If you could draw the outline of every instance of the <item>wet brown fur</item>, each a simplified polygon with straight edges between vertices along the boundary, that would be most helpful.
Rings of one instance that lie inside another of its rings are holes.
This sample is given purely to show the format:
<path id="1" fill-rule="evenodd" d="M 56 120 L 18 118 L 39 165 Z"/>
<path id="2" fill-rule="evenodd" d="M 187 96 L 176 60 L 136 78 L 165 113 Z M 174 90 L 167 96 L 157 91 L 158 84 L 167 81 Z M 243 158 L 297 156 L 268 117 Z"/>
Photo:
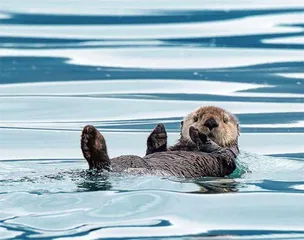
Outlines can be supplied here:
<path id="1" fill-rule="evenodd" d="M 81 147 L 83 154 L 89 165 L 90 170 L 91 169 L 96 168 L 101 169 L 110 170 L 110 161 L 109 157 L 107 153 L 107 149 L 106 142 L 103 136 L 95 127 L 91 125 L 88 125 L 84 127 L 84 128 L 81 135 Z"/>
<path id="2" fill-rule="evenodd" d="M 163 125 L 159 124 L 148 137 L 147 142 L 147 149 L 146 156 L 142 157 L 131 155 L 125 155 L 110 159 L 108 155 L 105 139 L 94 126 L 88 125 L 83 129 L 81 139 L 81 147 L 83 154 L 89 165 L 90 169 L 106 170 L 117 172 L 126 172 L 159 175 L 171 175 L 181 177 L 189 177 L 193 178 L 206 176 L 223 177 L 233 172 L 236 166 L 234 160 L 238 153 L 238 139 L 239 133 L 238 122 L 235 116 L 220 108 L 211 106 L 209 107 L 202 107 L 187 115 L 182 122 L 180 140 L 173 146 L 167 148 L 167 135 Z M 211 116 L 217 122 L 218 126 L 210 130 L 204 125 Z"/>

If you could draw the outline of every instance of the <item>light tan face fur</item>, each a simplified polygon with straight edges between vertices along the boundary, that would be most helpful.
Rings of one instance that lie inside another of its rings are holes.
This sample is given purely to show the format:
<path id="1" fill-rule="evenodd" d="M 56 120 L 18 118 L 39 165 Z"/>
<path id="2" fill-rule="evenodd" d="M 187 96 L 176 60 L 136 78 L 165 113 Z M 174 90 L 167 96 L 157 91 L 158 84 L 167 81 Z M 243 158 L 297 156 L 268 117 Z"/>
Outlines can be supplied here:
<path id="1" fill-rule="evenodd" d="M 188 115 L 184 118 L 183 123 L 181 127 L 181 138 L 188 141 L 192 141 L 189 135 L 189 128 L 192 126 L 196 128 L 201 132 L 205 134 L 212 140 L 222 147 L 229 147 L 237 144 L 239 133 L 238 121 L 236 117 L 232 114 L 220 108 L 212 106 L 208 106 L 206 107 L 201 107 Z M 204 125 L 209 118 L 214 118 L 218 125 L 218 127 L 214 127 L 211 131 L 208 127 L 204 126 Z"/>

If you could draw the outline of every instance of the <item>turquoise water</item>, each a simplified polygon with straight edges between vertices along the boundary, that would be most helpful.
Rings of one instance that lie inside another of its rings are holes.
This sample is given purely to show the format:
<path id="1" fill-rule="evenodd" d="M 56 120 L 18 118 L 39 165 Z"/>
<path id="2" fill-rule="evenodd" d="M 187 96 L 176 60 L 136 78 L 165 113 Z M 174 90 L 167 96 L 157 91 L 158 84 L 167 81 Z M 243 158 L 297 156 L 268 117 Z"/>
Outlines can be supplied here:
<path id="1" fill-rule="evenodd" d="M 231 1 L 168 0 L 138 1 L 76 1 L 0 0 L 0 239 L 157 239 L 161 238 L 204 239 L 304 239 L 304 34 L 304 4 L 302 0 L 280 1 Z M 88 172 L 80 150 L 80 132 L 85 124 L 94 124 L 105 135 L 111 157 L 123 154 L 144 154 L 146 137 L 158 122 L 164 123 L 169 134 L 169 141 L 172 145 L 178 137 L 179 122 L 184 115 L 202 105 L 218 105 L 236 114 L 241 124 L 239 167 L 229 178 L 221 179 L 204 178 L 193 180 L 147 176 L 133 176 Z"/>

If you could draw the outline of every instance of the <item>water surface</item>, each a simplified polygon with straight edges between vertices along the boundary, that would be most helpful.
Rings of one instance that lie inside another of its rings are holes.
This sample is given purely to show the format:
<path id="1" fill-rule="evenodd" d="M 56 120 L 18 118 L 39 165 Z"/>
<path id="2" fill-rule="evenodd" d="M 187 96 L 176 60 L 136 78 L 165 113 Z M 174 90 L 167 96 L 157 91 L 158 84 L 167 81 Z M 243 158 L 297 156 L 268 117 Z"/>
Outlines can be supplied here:
<path id="1" fill-rule="evenodd" d="M 179 1 L 158 0 L 152 1 L 74 1 L 2 0 L 0 6 L 0 189 L 0 238 L 5 239 L 95 239 L 174 238 L 289 239 L 304 239 L 304 152 L 303 148 L 304 130 L 304 5 L 302 0 L 276 1 Z M 105 135 L 111 157 L 123 154 L 144 154 L 146 137 L 158 122 L 164 123 L 169 134 L 169 141 L 172 145 L 178 138 L 180 121 L 187 113 L 202 105 L 218 105 L 236 114 L 241 124 L 239 167 L 230 177 L 223 179 L 204 178 L 193 180 L 147 176 L 131 176 L 112 174 L 99 174 L 86 171 L 87 166 L 82 156 L 79 143 L 81 130 L 86 124 L 93 124 Z"/>

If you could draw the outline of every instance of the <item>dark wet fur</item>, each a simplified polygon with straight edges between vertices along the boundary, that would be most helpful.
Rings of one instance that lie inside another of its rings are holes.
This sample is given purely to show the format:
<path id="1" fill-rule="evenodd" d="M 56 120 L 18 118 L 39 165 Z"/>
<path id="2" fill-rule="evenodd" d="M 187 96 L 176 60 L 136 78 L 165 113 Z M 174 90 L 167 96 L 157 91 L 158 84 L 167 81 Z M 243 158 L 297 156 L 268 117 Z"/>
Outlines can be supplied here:
<path id="1" fill-rule="evenodd" d="M 111 161 L 107 153 L 107 148 L 105 142 L 105 141 L 102 135 L 95 127 L 91 125 L 87 125 L 83 130 L 82 132 L 81 139 L 81 147 L 83 154 L 84 157 L 87 161 L 89 165 L 89 169 L 99 169 L 110 170 Z"/>
<path id="2" fill-rule="evenodd" d="M 90 168 L 95 168 L 99 170 L 107 170 L 115 172 L 127 172 L 137 174 L 146 174 L 170 176 L 193 178 L 197 178 L 206 176 L 215 177 L 223 177 L 230 174 L 236 169 L 235 160 L 239 151 L 237 145 L 229 148 L 225 148 L 221 147 L 209 139 L 206 135 L 202 134 L 195 128 L 190 129 L 190 135 L 195 143 L 186 141 L 182 139 L 174 146 L 167 148 L 167 135 L 163 125 L 159 124 L 148 137 L 147 142 L 147 147 L 146 156 L 142 157 L 131 155 L 125 155 L 110 159 L 108 155 L 104 138 L 94 126 L 86 126 L 82 132 L 81 145 L 84 156 L 89 164 Z M 86 138 L 95 136 L 94 141 Z M 87 132 L 93 132 L 93 135 Z"/>

